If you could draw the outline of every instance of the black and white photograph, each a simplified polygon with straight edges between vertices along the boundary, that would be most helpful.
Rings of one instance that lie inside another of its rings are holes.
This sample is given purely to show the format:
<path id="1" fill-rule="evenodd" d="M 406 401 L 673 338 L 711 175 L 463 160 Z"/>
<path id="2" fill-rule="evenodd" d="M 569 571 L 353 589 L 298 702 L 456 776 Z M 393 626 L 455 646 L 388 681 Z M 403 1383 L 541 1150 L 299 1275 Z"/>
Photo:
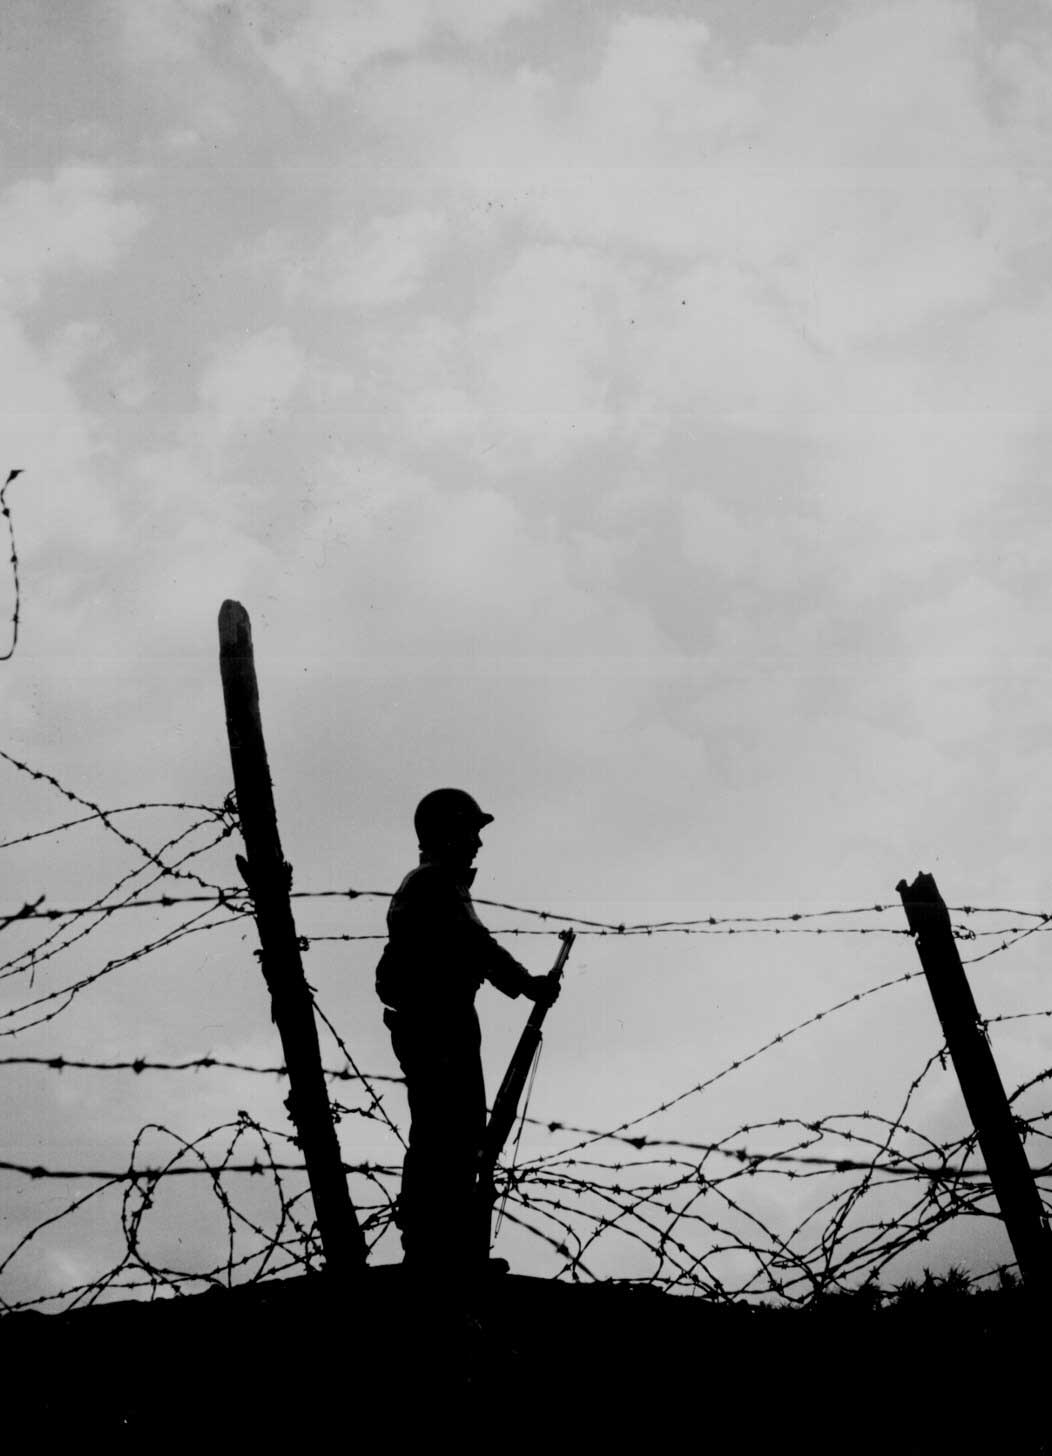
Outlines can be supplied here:
<path id="1" fill-rule="evenodd" d="M 0 1263 L 1 1441 L 29 1434 L 42 1449 L 442 1449 L 633 1450 L 684 1444 L 719 1452 L 1052 1453 L 1043 1389 L 1052 1271 L 1052 765 L 1052 152 L 1051 0 L 4 0 L 0 7 Z"/>

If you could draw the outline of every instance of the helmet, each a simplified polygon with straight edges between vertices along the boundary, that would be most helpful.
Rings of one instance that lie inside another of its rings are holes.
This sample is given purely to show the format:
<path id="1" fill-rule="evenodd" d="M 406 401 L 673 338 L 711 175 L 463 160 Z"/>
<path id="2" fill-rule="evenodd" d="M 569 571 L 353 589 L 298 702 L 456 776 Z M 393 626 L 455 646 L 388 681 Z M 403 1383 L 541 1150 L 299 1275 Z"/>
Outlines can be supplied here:
<path id="1" fill-rule="evenodd" d="M 440 788 L 425 795 L 418 805 L 414 815 L 414 825 L 420 844 L 427 844 L 443 840 L 465 828 L 478 829 L 493 821 L 493 816 L 484 812 L 472 796 L 462 790 L 454 788 Z"/>

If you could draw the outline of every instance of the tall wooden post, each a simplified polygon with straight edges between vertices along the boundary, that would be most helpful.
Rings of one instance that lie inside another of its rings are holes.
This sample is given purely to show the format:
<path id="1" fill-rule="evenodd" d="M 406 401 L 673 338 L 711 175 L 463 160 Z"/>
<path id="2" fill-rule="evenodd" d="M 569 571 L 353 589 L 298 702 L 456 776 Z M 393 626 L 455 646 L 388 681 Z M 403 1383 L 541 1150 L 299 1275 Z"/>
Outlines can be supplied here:
<path id="1" fill-rule="evenodd" d="M 897 885 L 920 959 L 1016 1259 L 1025 1283 L 1047 1290 L 1052 1284 L 1052 1242 L 1041 1200 L 954 939 L 948 910 L 931 875 L 920 872 L 911 886 L 904 879 Z"/>
<path id="2" fill-rule="evenodd" d="M 220 666 L 237 806 L 246 852 L 245 876 L 252 897 L 261 949 L 260 957 L 290 1081 L 288 1107 L 305 1160 L 326 1267 L 342 1275 L 364 1266 L 367 1248 L 349 1194 L 323 1071 L 313 1006 L 303 972 L 299 940 L 290 903 L 291 870 L 282 853 L 261 721 L 249 615 L 238 602 L 225 600 L 219 614 Z"/>

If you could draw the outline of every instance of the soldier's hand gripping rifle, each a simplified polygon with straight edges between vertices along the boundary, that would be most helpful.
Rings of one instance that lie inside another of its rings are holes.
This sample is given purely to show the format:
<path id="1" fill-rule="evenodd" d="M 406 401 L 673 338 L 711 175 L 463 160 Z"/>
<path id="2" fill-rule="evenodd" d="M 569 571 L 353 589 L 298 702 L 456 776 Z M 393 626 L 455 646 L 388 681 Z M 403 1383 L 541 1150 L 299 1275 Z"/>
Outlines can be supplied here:
<path id="1" fill-rule="evenodd" d="M 562 944 L 555 962 L 547 978 L 552 984 L 552 994 L 535 1001 L 494 1101 L 482 1148 L 478 1183 L 484 1241 L 484 1254 L 488 1254 L 492 1239 L 492 1216 L 495 1199 L 495 1172 L 498 1159 L 515 1122 L 522 1096 L 542 1038 L 542 1026 L 548 1010 L 554 999 L 575 935 L 571 928 L 559 933 Z"/>

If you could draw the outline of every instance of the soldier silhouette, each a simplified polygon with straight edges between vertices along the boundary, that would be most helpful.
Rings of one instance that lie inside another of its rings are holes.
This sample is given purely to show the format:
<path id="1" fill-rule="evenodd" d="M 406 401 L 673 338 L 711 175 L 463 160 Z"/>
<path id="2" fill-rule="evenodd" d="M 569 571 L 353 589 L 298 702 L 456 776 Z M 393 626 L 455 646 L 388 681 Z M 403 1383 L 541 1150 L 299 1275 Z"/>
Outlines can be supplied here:
<path id="1" fill-rule="evenodd" d="M 394 1050 L 406 1080 L 411 1121 L 398 1212 L 405 1264 L 426 1274 L 458 1276 L 481 1272 L 488 1258 L 477 1188 L 478 1161 L 486 1125 L 486 1104 L 475 997 L 482 981 L 488 981 L 509 997 L 524 995 L 534 1001 L 554 1000 L 558 992 L 547 976 L 534 976 L 494 939 L 475 912 L 469 891 L 476 875 L 472 865 L 481 845 L 480 830 L 493 821 L 467 792 L 441 787 L 422 798 L 413 817 L 421 858 L 392 897 L 387 919 L 389 937 L 376 970 L 376 985 Z"/>

